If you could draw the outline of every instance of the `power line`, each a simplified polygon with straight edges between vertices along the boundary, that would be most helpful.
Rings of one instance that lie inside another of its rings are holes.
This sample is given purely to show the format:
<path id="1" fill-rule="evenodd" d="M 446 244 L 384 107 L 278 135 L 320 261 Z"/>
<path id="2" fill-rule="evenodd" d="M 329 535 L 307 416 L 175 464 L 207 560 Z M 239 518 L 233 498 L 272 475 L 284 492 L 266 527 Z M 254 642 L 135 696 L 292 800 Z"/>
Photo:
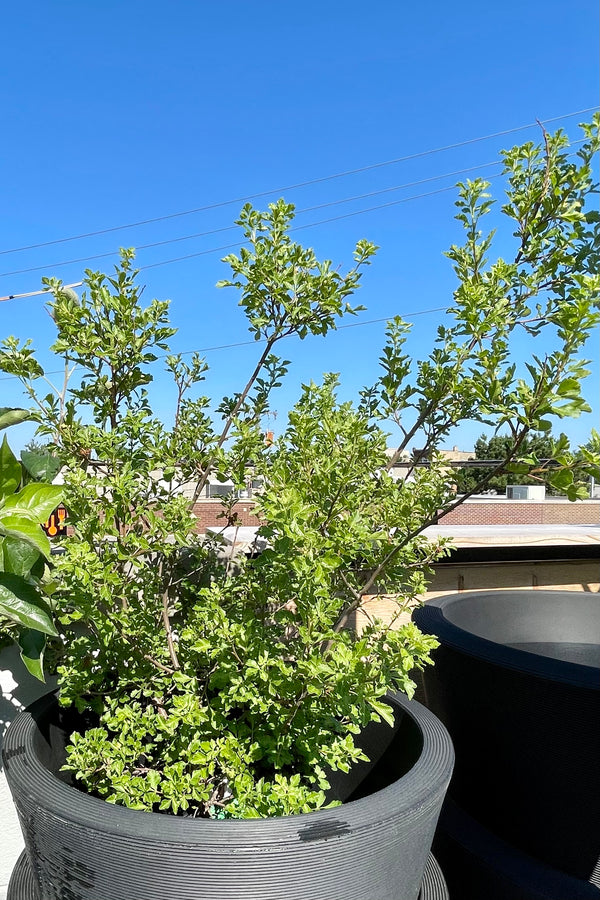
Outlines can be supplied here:
<path id="1" fill-rule="evenodd" d="M 258 345 L 266 343 L 265 339 L 259 340 L 247 340 L 228 344 L 202 348 L 195 350 L 182 351 L 176 354 L 168 353 L 157 356 L 156 361 L 164 359 L 172 355 L 178 355 L 182 356 L 191 355 L 195 353 L 202 354 L 254 345 Z M 336 326 L 337 331 L 344 329 L 360 327 L 389 321 L 395 316 L 392 315 L 364 321 L 348 323 Z M 404 319 L 408 319 L 439 312 L 447 312 L 447 307 L 440 307 L 406 313 L 401 314 Z M 0 382 L 20 378 L 16 375 L 6 375 L 0 377 Z M 45 372 L 44 375 L 52 375 L 63 374 L 64 369 Z M 70 285 L 68 287 L 78 286 L 76 285 Z M 289 337 L 293 335 L 287 335 L 284 337 Z"/>
<path id="2" fill-rule="evenodd" d="M 444 152 L 537 127 L 597 110 L 598 106 L 594 106 L 546 119 L 541 122 L 530 123 L 447 145 L 360 167 L 301 182 L 222 201 L 187 210 L 172 213 L 72 236 L 4 250 L 0 251 L 0 255 L 25 251 L 101 235 L 191 215 L 249 201 L 274 194 L 278 194 L 382 168 Z"/>
<path id="3" fill-rule="evenodd" d="M 298 214 L 308 212 L 391 192 L 415 185 L 426 183 L 488 167 L 501 164 L 500 160 L 486 163 L 408 183 L 333 201 L 297 210 Z M 456 184 L 377 205 L 290 228 L 290 233 L 388 208 L 407 202 L 428 197 L 455 190 Z M 231 243 L 140 266 L 138 272 L 239 247 L 240 241 Z M 50 269 L 101 258 L 113 257 L 117 251 L 111 251 L 106 253 L 4 273 L 0 273 L 0 277 Z M 233 225 L 200 233 L 138 246 L 137 250 L 147 249 L 181 241 L 231 230 L 238 226 Z M 50 289 L 40 289 L 35 291 L 0 296 L 0 302 L 18 299 L 24 299 L 49 293 Z M 63 286 L 69 288 L 82 286 L 84 282 L 80 281 Z M 489 180 L 500 177 L 500 173 L 489 175 Z M 584 142 L 580 140 L 571 144 L 572 147 Z"/>
<path id="4" fill-rule="evenodd" d="M 341 220 L 381 209 L 387 208 L 414 200 L 421 199 L 454 190 L 456 186 L 452 185 L 432 191 L 406 197 L 386 203 L 305 224 L 292 227 L 289 232 L 298 231 Z M 218 246 L 149 264 L 140 266 L 138 270 L 143 271 L 161 266 L 207 255 L 239 247 L 241 242 L 237 241 L 229 244 Z M 0 302 L 18 299 L 23 299 L 48 293 L 50 289 L 42 289 L 22 294 L 13 294 L 0 297 Z M 80 281 L 64 287 L 75 287 L 80 286 L 84 283 Z M 500 176 L 498 175 L 491 175 L 489 180 Z M 114 252 L 110 252 L 107 256 L 114 256 Z"/>
<path id="5" fill-rule="evenodd" d="M 394 192 L 404 189 L 456 176 L 502 164 L 501 159 L 457 170 L 357 195 L 298 209 L 295 214 L 301 214 Z M 5 277 L 45 270 L 49 270 L 73 264 L 111 257 L 119 252 L 114 249 L 107 252 L 63 261 L 15 270 L 0 273 L 0 277 Z M 158 247 L 238 229 L 236 224 L 205 231 L 150 243 L 137 245 L 136 251 Z"/>
<path id="6" fill-rule="evenodd" d="M 407 197 L 359 210 L 296 226 L 290 229 L 290 233 L 345 219 L 394 206 L 414 200 L 420 199 L 455 190 L 455 184 L 447 187 Z M 211 253 L 239 247 L 239 241 L 231 244 L 196 252 L 139 267 L 141 272 L 149 269 L 202 256 Z M 492 175 L 489 180 L 500 176 Z"/>

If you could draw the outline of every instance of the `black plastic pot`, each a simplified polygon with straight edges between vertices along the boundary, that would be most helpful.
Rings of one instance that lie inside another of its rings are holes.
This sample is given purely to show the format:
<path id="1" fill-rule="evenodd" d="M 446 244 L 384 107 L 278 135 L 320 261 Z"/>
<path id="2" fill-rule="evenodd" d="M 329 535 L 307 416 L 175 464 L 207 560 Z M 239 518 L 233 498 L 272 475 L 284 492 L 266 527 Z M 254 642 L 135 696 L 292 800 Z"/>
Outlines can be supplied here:
<path id="1" fill-rule="evenodd" d="M 569 875 L 600 886 L 600 598 L 597 594 L 553 591 L 491 591 L 436 597 L 413 615 L 421 630 L 436 635 L 441 645 L 434 654 L 435 665 L 424 672 L 421 699 L 447 726 L 456 748 L 456 769 L 449 791 L 458 806 L 511 846 Z"/>
<path id="2" fill-rule="evenodd" d="M 494 835 L 460 809 L 447 797 L 443 807 L 434 842 L 434 851 L 442 866 L 451 897 L 463 900 L 600 900 L 600 889 L 586 880 L 577 879 L 528 856 Z"/>
<path id="3" fill-rule="evenodd" d="M 261 820 L 197 820 L 140 812 L 109 804 L 79 791 L 60 773 L 65 741 L 72 727 L 51 694 L 20 715 L 8 730 L 4 747 L 4 763 L 25 838 L 26 850 L 37 891 L 36 900 L 198 900 L 202 898 L 330 900 L 417 900 L 439 812 L 452 770 L 453 750 L 446 730 L 428 710 L 398 694 L 390 698 L 396 721 L 394 729 L 384 724 L 369 727 L 363 734 L 365 748 L 373 762 L 359 766 L 335 785 L 345 805 L 304 815 Z"/>

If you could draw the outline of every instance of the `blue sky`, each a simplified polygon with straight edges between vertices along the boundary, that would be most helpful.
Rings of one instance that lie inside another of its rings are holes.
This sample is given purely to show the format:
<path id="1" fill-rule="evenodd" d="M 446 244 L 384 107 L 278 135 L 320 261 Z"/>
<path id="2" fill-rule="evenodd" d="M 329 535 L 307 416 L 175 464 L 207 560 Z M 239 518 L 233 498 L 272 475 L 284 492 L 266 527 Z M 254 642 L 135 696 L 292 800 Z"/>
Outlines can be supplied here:
<path id="1" fill-rule="evenodd" d="M 323 2 L 165 2 L 126 0 L 89 3 L 34 0 L 25 6 L 8 5 L 3 11 L 3 51 L 0 59 L 3 135 L 1 250 L 43 243 L 270 191 L 254 203 L 261 206 L 278 197 L 282 187 L 417 154 L 597 105 L 599 7 L 590 0 L 536 0 L 487 3 Z M 321 256 L 348 266 L 355 241 L 364 236 L 381 246 L 358 298 L 367 308 L 358 322 L 416 313 L 410 347 L 416 358 L 427 353 L 441 313 L 424 313 L 450 304 L 455 277 L 442 252 L 461 236 L 454 216 L 454 191 L 449 190 L 310 227 L 297 234 Z M 214 248 L 237 241 L 233 230 L 138 251 L 147 297 L 171 298 L 178 352 L 244 342 L 249 337 L 234 295 L 213 286 L 228 273 Z M 530 129 L 284 192 L 300 210 L 447 174 L 446 178 L 376 196 L 297 214 L 300 226 L 449 187 L 462 176 L 448 174 L 474 166 L 488 176 L 501 148 L 538 136 Z M 227 227 L 235 221 L 240 201 L 201 212 L 89 238 L 0 255 L 0 273 L 26 272 L 0 275 L 0 295 L 37 290 L 42 275 L 58 275 L 67 283 L 80 281 L 84 267 L 109 269 L 115 257 L 58 265 L 66 261 Z M 345 397 L 374 380 L 385 324 L 377 322 L 338 331 L 331 339 L 291 345 L 284 351 L 294 362 L 287 387 L 273 403 L 282 421 L 301 383 L 329 370 L 340 371 Z M 1 334 L 32 338 L 48 368 L 56 368 L 47 351 L 54 333 L 41 296 L 0 304 Z M 209 351 L 209 390 L 217 396 L 234 391 L 255 360 L 256 346 Z M 594 371 L 586 390 L 595 412 L 563 427 L 578 442 L 597 424 L 598 340 L 589 346 Z M 0 406 L 23 403 L 17 383 L 0 380 Z M 154 398 L 157 412 L 168 419 L 172 398 L 159 377 Z M 449 441 L 469 450 L 482 428 L 465 426 Z M 26 425 L 12 430 L 11 441 L 17 448 L 31 436 Z M 577 122 L 590 115 L 557 120 L 577 139 Z M 155 266 L 166 259 L 199 253 L 189 260 Z"/>

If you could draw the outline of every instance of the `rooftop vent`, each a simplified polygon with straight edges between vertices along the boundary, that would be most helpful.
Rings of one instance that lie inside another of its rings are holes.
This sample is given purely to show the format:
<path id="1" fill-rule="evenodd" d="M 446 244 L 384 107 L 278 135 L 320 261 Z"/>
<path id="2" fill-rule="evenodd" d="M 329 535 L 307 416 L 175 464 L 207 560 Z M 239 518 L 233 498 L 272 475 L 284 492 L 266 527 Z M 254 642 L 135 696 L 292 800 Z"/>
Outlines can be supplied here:
<path id="1" fill-rule="evenodd" d="M 506 485 L 506 498 L 512 500 L 545 500 L 545 485 Z"/>

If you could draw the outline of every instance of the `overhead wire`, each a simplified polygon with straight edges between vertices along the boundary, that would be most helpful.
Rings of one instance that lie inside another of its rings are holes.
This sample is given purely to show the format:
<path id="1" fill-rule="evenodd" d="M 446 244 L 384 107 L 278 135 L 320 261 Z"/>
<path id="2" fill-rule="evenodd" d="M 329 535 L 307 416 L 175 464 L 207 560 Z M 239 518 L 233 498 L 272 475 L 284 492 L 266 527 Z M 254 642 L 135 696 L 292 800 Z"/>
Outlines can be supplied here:
<path id="1" fill-rule="evenodd" d="M 348 213 L 292 227 L 289 231 L 294 232 L 345 219 L 397 205 L 414 200 L 421 199 L 454 190 L 456 186 L 453 184 L 444 188 L 418 194 Z M 143 271 L 169 264 L 183 261 L 239 247 L 240 241 L 210 248 L 157 262 L 138 266 L 138 271 Z M 24 299 L 48 293 L 50 289 L 40 289 L 35 291 L 0 296 L 0 302 L 19 299 Z M 38 267 L 45 270 L 74 262 L 84 261 L 99 257 L 86 257 L 81 260 L 75 260 L 50 266 Z M 63 287 L 77 287 L 83 285 L 83 281 L 79 281 Z M 116 251 L 112 251 L 101 256 L 114 256 Z M 498 175 L 491 175 L 489 180 L 500 176 Z M 26 271 L 34 271 L 38 268 L 34 268 Z M 336 201 L 333 205 L 341 201 Z M 322 204 L 326 206 L 331 204 Z"/>
<path id="2" fill-rule="evenodd" d="M 494 166 L 502 165 L 502 161 L 497 159 L 492 161 L 401 184 L 327 202 L 298 209 L 294 212 L 298 215 L 318 210 L 394 192 L 411 187 L 465 174 Z M 54 269 L 65 266 L 114 256 L 119 251 L 114 249 L 110 251 L 63 261 L 14 270 L 0 273 L 0 277 L 6 277 L 38 271 Z M 135 246 L 136 251 L 158 247 L 238 229 L 238 225 L 234 224 L 218 228 Z M 451 185 L 448 189 L 452 189 L 455 185 Z"/>
<path id="3" fill-rule="evenodd" d="M 316 205 L 296 210 L 296 215 L 388 193 L 410 187 L 502 164 L 502 159 L 484 163 L 410 182 Z M 454 190 L 457 185 L 453 184 L 446 187 L 377 205 L 290 228 L 290 232 L 302 230 L 387 208 L 407 202 L 432 196 Z M 139 272 L 169 264 L 183 261 L 239 247 L 239 241 L 140 266 Z M 0 277 L 52 269 L 72 264 L 114 256 L 117 251 L 113 250 L 100 254 L 49 264 L 1 273 Z M 231 225 L 198 233 L 136 246 L 135 250 L 140 250 L 153 248 L 235 229 L 237 225 Z M 24 299 L 49 293 L 49 289 L 38 290 L 0 296 L 0 302 L 18 299 Z M 580 114 L 589 110 L 580 111 L 551 119 L 543 120 L 547 123 L 558 119 Z M 85 282 L 79 281 L 63 286 L 67 288 L 80 287 Z M 570 143 L 572 148 L 585 141 L 580 140 Z M 522 126 L 499 134 L 522 129 L 530 126 Z M 490 180 L 499 177 L 500 173 L 488 176 Z M 486 138 L 480 138 L 462 143 L 469 143 Z M 440 148 L 439 151 L 427 151 L 433 153 L 449 148 Z"/>
<path id="4" fill-rule="evenodd" d="M 290 233 L 345 219 L 397 205 L 414 200 L 421 199 L 454 190 L 456 186 L 451 185 L 447 187 L 407 197 L 359 210 L 296 226 L 290 227 Z M 175 262 L 179 262 L 216 252 L 239 247 L 239 242 L 208 249 L 161 261 L 140 266 L 140 271 L 155 268 Z M 499 176 L 495 175 L 489 179 Z"/>
<path id="5" fill-rule="evenodd" d="M 453 184 L 446 187 L 406 197 L 358 210 L 309 223 L 293 226 L 289 232 L 294 232 L 345 219 L 399 205 L 403 203 L 436 195 L 455 190 L 457 185 Z M 140 266 L 140 271 L 155 268 L 175 262 L 179 262 L 216 252 L 231 249 L 239 246 L 239 241 L 234 243 L 204 250 L 165 260 Z M 496 161 L 440 176 L 435 176 L 415 182 L 414 184 L 424 183 L 459 174 L 495 165 L 501 164 L 501 160 Z M 355 197 L 331 202 L 297 211 L 299 213 L 337 205 L 343 202 L 348 202 L 361 198 Z M 384 193 L 397 188 L 392 188 L 361 195 L 365 198 L 378 194 Z M 500 177 L 501 173 L 489 175 L 489 180 Z M 572 142 L 572 148 L 583 141 Z"/>
<path id="6" fill-rule="evenodd" d="M 120 231 L 191 215 L 249 201 L 271 195 L 290 191 L 350 176 L 449 151 L 537 127 L 598 110 L 597 105 L 556 116 L 446 145 L 418 152 L 352 169 L 267 190 L 198 207 L 84 233 L 23 246 L 1 250 L 0 255 L 25 251 Z"/>

